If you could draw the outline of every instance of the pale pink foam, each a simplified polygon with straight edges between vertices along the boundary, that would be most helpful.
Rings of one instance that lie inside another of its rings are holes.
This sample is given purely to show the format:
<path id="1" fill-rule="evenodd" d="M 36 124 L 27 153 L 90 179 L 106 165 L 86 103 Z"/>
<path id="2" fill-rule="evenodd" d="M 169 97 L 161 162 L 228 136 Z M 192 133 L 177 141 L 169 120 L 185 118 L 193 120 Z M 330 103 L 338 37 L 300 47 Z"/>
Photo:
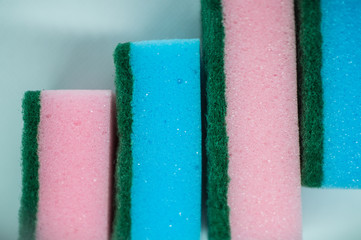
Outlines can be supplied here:
<path id="1" fill-rule="evenodd" d="M 40 122 L 38 132 L 38 150 L 40 167 L 39 172 L 39 196 L 36 235 L 36 240 L 86 240 L 97 240 L 108 239 L 110 234 L 111 180 L 111 172 L 113 149 L 113 96 L 111 91 L 79 91 L 42 91 L 41 96 L 41 103 Z"/>
<path id="2" fill-rule="evenodd" d="M 223 0 L 223 7 L 225 31 L 225 62 L 226 84 L 227 114 L 226 120 L 229 139 L 229 171 L 230 180 L 228 195 L 228 203 L 230 207 L 230 222 L 232 239 L 252 240 L 298 240 L 302 238 L 301 221 L 300 170 L 298 136 L 295 34 L 293 0 Z"/>

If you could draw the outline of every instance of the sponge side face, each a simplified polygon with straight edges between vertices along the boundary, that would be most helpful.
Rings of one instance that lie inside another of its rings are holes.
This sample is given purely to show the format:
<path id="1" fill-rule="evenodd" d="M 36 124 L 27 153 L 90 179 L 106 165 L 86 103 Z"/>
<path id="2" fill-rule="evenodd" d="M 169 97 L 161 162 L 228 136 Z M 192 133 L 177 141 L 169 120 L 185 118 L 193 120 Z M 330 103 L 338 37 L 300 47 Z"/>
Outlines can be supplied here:
<path id="1" fill-rule="evenodd" d="M 228 173 L 228 139 L 226 129 L 226 122 L 225 118 L 226 112 L 225 84 L 224 61 L 224 36 L 223 15 L 222 0 L 202 0 L 201 4 L 202 8 L 202 50 L 206 80 L 207 104 L 207 112 L 206 141 L 207 163 L 207 218 L 209 239 L 214 240 L 225 240 L 230 239 L 229 210 L 227 200 L 228 184 L 229 180 Z"/>
<path id="2" fill-rule="evenodd" d="M 133 119 L 131 139 L 132 143 L 133 171 L 131 194 L 131 239 L 199 239 L 200 234 L 201 192 L 201 111 L 199 49 L 199 40 L 168 40 L 166 41 L 154 41 L 131 43 L 130 48 L 130 63 L 134 79 L 132 103 L 131 102 Z"/>
<path id="3" fill-rule="evenodd" d="M 131 200 L 132 170 L 132 165 L 133 161 L 131 143 L 132 122 L 133 120 L 132 116 L 131 103 L 133 95 L 133 75 L 130 64 L 130 43 L 124 43 L 117 46 L 114 53 L 114 61 L 116 69 L 116 77 L 115 81 L 116 91 L 117 121 L 119 142 L 118 145 L 117 159 L 115 169 L 115 214 L 113 222 L 113 228 L 112 239 L 130 239 L 130 233 L 131 221 L 130 212 Z"/>
<path id="4" fill-rule="evenodd" d="M 323 168 L 324 174 L 323 187 L 330 188 L 361 188 L 361 123 L 361 96 L 360 92 L 361 86 L 361 51 L 360 47 L 361 37 L 361 28 L 359 23 L 361 22 L 361 6 L 360 1 L 355 0 L 345 1 L 330 0 L 321 2 L 322 19 L 321 28 L 323 39 L 322 49 L 323 53 L 322 59 L 323 63 L 321 74 L 322 76 L 324 107 L 324 117 L 323 121 L 324 125 L 324 161 Z"/>
<path id="5" fill-rule="evenodd" d="M 36 239 L 42 240 L 49 239 L 92 239 L 97 240 L 108 239 L 110 235 L 111 171 L 113 153 L 112 149 L 113 135 L 112 111 L 113 107 L 113 96 L 111 91 L 42 91 L 41 96 L 41 107 L 38 139 L 39 171 L 39 197 L 36 232 Z"/>
<path id="6" fill-rule="evenodd" d="M 229 0 L 223 0 L 223 6 L 225 33 L 225 47 L 224 51 L 225 63 L 227 112 L 226 119 L 227 126 L 229 161 L 228 173 L 230 178 L 228 193 L 228 203 L 230 208 L 231 239 L 258 240 L 302 239 L 301 214 L 301 192 L 298 129 L 297 98 L 296 57 L 294 11 L 293 1 L 273 0 L 264 1 L 244 0 L 237 1 Z"/>
<path id="7" fill-rule="evenodd" d="M 25 239 L 30 240 L 35 239 L 35 233 L 38 204 L 38 191 L 39 187 L 38 170 L 39 166 L 38 147 L 38 143 L 37 139 L 38 133 L 38 127 L 40 120 L 40 91 L 30 91 L 25 93 L 23 101 L 23 118 L 24 124 L 22 140 L 22 190 L 21 205 L 19 215 L 19 239 Z"/>
<path id="8" fill-rule="evenodd" d="M 296 0 L 296 6 L 297 32 L 298 54 L 298 86 L 299 108 L 300 144 L 301 150 L 301 167 L 302 185 L 312 187 L 321 187 L 323 180 L 323 158 L 324 144 L 323 107 L 323 83 L 321 78 L 322 58 L 321 12 L 320 0 Z"/>

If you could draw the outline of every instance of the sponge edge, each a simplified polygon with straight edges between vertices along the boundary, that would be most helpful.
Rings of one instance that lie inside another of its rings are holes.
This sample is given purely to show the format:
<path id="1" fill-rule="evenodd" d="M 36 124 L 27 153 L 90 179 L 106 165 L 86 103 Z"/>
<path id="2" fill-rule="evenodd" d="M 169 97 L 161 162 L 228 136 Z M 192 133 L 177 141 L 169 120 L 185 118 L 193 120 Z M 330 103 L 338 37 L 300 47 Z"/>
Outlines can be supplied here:
<path id="1" fill-rule="evenodd" d="M 226 112 L 225 85 L 224 60 L 224 34 L 222 0 L 201 0 L 202 12 L 202 50 L 205 74 L 206 76 L 206 97 L 207 101 L 206 120 L 206 132 L 205 141 L 207 156 L 207 214 L 208 234 L 210 239 L 217 240 L 225 240 L 230 239 L 229 210 L 227 199 L 228 184 L 229 180 L 228 173 L 228 137 L 227 137 L 225 116 Z"/>
<path id="2" fill-rule="evenodd" d="M 132 154 L 131 143 L 132 121 L 132 115 L 131 104 L 133 92 L 133 76 L 130 64 L 130 43 L 124 43 L 118 45 L 114 53 L 114 62 L 116 70 L 115 86 L 116 88 L 116 101 L 117 109 L 116 114 L 118 130 L 119 142 L 117 149 L 117 157 L 115 169 L 115 192 L 114 201 L 115 209 L 113 225 L 112 239 L 130 239 L 130 231 L 131 223 L 130 210 L 131 200 L 132 172 Z"/>
<path id="3" fill-rule="evenodd" d="M 230 178 L 228 193 L 228 202 L 230 209 L 231 239 L 254 240 L 302 240 L 301 215 L 301 197 L 297 110 L 296 53 L 295 48 L 293 10 L 293 1 L 273 0 L 264 1 L 244 0 L 237 1 L 223 0 L 223 6 L 225 33 L 225 72 L 226 76 L 227 122 L 229 161 L 228 171 Z"/>
<path id="4" fill-rule="evenodd" d="M 38 187 L 39 189 L 38 174 L 39 163 L 38 158 L 38 143 L 37 141 L 38 127 L 40 120 L 40 91 L 29 91 L 25 93 L 22 106 L 23 110 L 23 118 L 24 124 L 22 140 L 22 190 L 21 205 L 19 213 L 19 239 L 33 240 L 35 237 L 36 217 L 38 205 Z"/>
<path id="5" fill-rule="evenodd" d="M 51 239 L 55 240 L 60 239 L 92 239 L 97 240 L 108 239 L 110 235 L 111 178 L 111 170 L 113 154 L 113 113 L 114 97 L 110 91 L 80 91 L 58 91 L 41 91 L 41 102 L 40 121 L 38 131 L 39 181 L 39 196 L 36 232 L 36 239 L 40 240 Z"/>
<path id="6" fill-rule="evenodd" d="M 298 54 L 297 58 L 298 62 L 298 86 L 299 108 L 300 147 L 301 147 L 301 168 L 302 185 L 310 187 L 321 187 L 323 180 L 323 155 L 324 147 L 323 140 L 324 136 L 323 115 L 323 89 L 321 76 L 322 58 L 322 54 L 321 15 L 321 11 L 320 0 L 295 0 L 296 8 L 297 32 Z"/>

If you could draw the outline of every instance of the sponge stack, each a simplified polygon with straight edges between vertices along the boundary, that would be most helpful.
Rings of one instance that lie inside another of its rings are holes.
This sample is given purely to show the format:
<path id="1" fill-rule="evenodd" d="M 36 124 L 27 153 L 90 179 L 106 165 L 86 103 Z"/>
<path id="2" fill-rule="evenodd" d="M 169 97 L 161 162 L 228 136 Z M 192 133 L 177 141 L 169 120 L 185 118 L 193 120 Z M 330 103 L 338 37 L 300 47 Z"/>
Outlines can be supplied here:
<path id="1" fill-rule="evenodd" d="M 208 161 L 208 219 L 210 239 L 275 240 L 302 240 L 301 216 L 300 173 L 298 130 L 296 62 L 294 10 L 293 0 L 238 0 L 202 0 L 202 6 L 204 59 L 207 78 L 207 100 L 208 104 L 207 115 L 207 138 L 206 142 Z"/>
<path id="2" fill-rule="evenodd" d="M 347 1 L 329 0 L 325 1 L 297 0 L 299 63 L 300 131 L 301 129 L 302 184 L 311 187 L 340 188 L 361 188 L 361 113 L 361 50 L 360 46 L 361 38 L 361 30 L 360 26 L 361 16 L 361 6 L 360 1 L 354 0 Z"/>
<path id="3" fill-rule="evenodd" d="M 110 235 L 111 187 L 111 171 L 113 150 L 113 138 L 114 132 L 112 119 L 114 99 L 111 91 L 60 91 L 34 91 L 26 92 L 23 102 L 23 112 L 24 124 L 22 158 L 23 172 L 23 193 L 21 201 L 20 218 L 20 239 L 55 240 L 65 239 L 69 240 L 81 239 L 106 240 Z"/>
<path id="4" fill-rule="evenodd" d="M 115 51 L 117 108 L 117 114 L 119 142 L 116 172 L 115 214 L 113 239 L 199 239 L 200 235 L 201 179 L 201 113 L 199 47 L 199 40 L 165 40 L 119 44 Z"/>

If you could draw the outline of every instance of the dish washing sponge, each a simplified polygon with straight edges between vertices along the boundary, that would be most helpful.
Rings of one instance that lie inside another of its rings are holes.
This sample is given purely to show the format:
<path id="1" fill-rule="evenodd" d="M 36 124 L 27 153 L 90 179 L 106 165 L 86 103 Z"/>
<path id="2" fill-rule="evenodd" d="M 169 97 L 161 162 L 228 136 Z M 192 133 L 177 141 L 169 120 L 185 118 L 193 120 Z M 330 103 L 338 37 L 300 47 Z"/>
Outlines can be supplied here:
<path id="1" fill-rule="evenodd" d="M 359 45 L 361 38 L 361 29 L 357 23 L 361 20 L 361 6 L 359 1 L 339 1 L 335 0 L 323 1 L 297 0 L 299 63 L 299 84 L 302 172 L 302 185 L 312 187 L 337 188 L 361 188 L 361 166 L 360 162 L 361 150 L 361 124 L 361 95 L 359 89 L 361 89 L 361 72 L 360 65 L 361 52 Z"/>
<path id="2" fill-rule="evenodd" d="M 242 0 L 238 1 L 226 0 L 202 0 L 203 51 L 205 68 L 207 76 L 207 138 L 206 142 L 208 162 L 208 213 L 209 239 L 222 239 L 263 240 L 302 239 L 301 214 L 301 195 L 297 107 L 296 53 L 293 1 L 272 0 L 266 1 Z"/>
<path id="3" fill-rule="evenodd" d="M 79 90 L 69 91 L 57 90 L 59 91 L 32 91 L 26 92 L 23 102 L 23 115 L 24 123 L 22 157 L 23 177 L 23 187 L 20 214 L 20 239 L 51 239 L 55 240 L 60 239 L 106 239 L 110 236 L 111 178 L 113 152 L 114 126 L 113 119 L 114 99 L 111 91 L 83 91 Z"/>
<path id="4" fill-rule="evenodd" d="M 201 112 L 199 46 L 199 40 L 164 40 L 119 44 L 114 53 L 116 72 L 117 113 L 119 142 L 116 169 L 116 189 L 115 214 L 113 239 L 199 239 L 200 235 L 201 193 Z"/>

